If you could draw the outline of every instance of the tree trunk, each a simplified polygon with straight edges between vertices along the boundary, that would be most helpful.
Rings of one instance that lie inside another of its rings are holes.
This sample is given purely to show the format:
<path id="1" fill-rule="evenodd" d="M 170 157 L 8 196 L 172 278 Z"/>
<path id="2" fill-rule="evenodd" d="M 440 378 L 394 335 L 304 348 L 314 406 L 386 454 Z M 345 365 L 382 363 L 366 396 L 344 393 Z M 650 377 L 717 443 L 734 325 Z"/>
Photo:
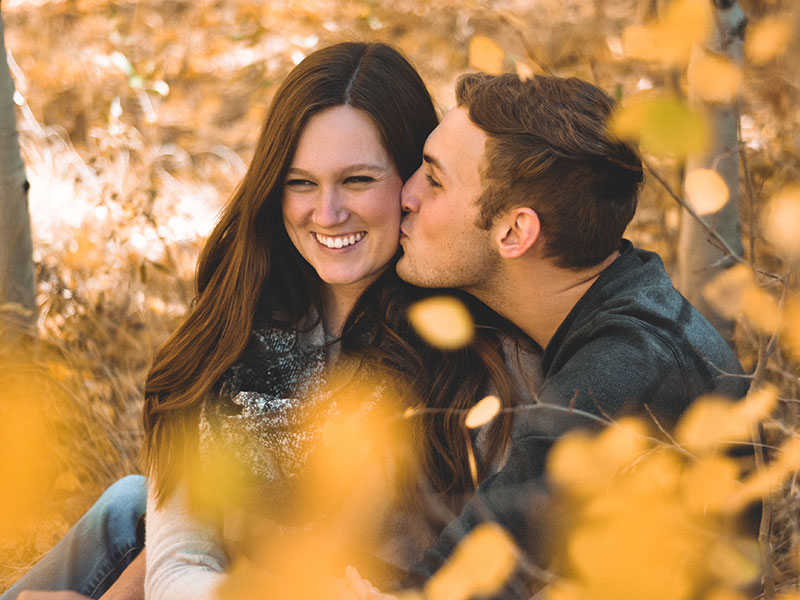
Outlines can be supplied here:
<path id="1" fill-rule="evenodd" d="M 737 254 L 742 255 L 739 210 L 739 167 L 736 113 L 732 104 L 708 104 L 697 98 L 690 79 L 689 90 L 689 102 L 708 114 L 713 132 L 713 140 L 707 155 L 691 157 L 687 165 L 687 173 L 696 168 L 714 169 L 725 181 L 730 192 L 730 199 L 718 212 L 703 216 Z M 702 293 L 705 286 L 710 280 L 733 264 L 733 260 L 714 244 L 704 227 L 685 210 L 682 210 L 678 252 L 678 286 L 683 294 L 709 319 L 726 339 L 732 340 L 734 323 L 715 312 L 703 298 Z M 738 0 L 714 0 L 719 27 L 716 36 L 710 43 L 709 50 L 721 54 L 737 64 L 742 63 L 743 32 L 746 18 L 740 7 Z"/>
<path id="2" fill-rule="evenodd" d="M 28 326 L 34 322 L 36 303 L 30 222 L 27 193 L 28 186 L 19 146 L 13 97 L 14 85 L 7 62 L 2 14 L 0 12 L 0 46 L 2 53 L 0 60 L 0 320 Z"/>

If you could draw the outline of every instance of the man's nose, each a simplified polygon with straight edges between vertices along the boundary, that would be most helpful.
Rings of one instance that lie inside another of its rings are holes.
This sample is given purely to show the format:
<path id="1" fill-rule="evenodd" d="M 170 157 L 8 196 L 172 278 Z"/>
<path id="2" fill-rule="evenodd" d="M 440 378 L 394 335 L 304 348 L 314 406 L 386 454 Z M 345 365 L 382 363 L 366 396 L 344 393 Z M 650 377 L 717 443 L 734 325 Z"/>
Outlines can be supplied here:
<path id="1" fill-rule="evenodd" d="M 418 212 L 420 203 L 417 191 L 418 187 L 417 182 L 422 175 L 421 174 L 422 169 L 420 167 L 406 182 L 401 191 L 401 208 L 404 213 L 414 212 Z"/>
<path id="2" fill-rule="evenodd" d="M 346 205 L 346 200 L 337 188 L 324 188 L 320 191 L 319 202 L 317 208 L 314 213 L 314 221 L 319 227 L 332 228 L 345 222 L 349 216 L 349 212 Z"/>

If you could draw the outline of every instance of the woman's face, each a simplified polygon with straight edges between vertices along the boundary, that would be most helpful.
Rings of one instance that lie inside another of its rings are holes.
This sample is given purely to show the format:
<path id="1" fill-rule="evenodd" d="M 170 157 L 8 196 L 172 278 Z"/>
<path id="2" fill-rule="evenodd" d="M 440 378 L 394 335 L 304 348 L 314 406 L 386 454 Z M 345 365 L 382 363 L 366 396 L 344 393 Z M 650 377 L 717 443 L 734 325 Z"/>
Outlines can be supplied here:
<path id="1" fill-rule="evenodd" d="M 316 271 L 319 277 L 335 291 L 339 289 L 359 293 L 378 277 L 397 251 L 400 219 L 400 193 L 403 183 L 388 153 L 382 144 L 378 130 L 367 113 L 348 106 L 337 106 L 318 113 L 309 120 L 302 132 L 283 186 L 282 208 L 284 225 L 291 241 L 303 257 Z"/>

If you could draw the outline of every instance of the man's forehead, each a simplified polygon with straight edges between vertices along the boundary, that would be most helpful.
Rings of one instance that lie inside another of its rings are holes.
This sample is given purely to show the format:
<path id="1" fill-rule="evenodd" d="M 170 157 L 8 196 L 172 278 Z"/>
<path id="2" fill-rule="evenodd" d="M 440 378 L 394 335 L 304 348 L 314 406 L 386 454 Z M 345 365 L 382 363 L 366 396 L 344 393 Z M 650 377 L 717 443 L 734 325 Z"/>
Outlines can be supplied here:
<path id="1" fill-rule="evenodd" d="M 459 107 L 451 110 L 446 114 L 438 126 L 430 135 L 425 145 L 425 160 L 439 169 L 455 176 L 469 172 L 474 172 L 476 166 L 480 166 L 483 161 L 487 137 L 485 133 L 470 120 L 466 108 Z"/>

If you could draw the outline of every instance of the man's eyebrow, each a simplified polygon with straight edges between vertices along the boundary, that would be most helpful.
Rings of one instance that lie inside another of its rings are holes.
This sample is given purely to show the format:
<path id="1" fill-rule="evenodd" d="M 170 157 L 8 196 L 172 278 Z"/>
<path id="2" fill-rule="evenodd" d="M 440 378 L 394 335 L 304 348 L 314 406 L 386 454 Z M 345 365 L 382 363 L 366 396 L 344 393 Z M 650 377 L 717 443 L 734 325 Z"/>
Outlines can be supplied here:
<path id="1" fill-rule="evenodd" d="M 442 174 L 447 175 L 447 171 L 442 164 L 438 159 L 429 154 L 425 153 L 423 155 L 423 161 L 431 165 L 441 172 Z"/>

